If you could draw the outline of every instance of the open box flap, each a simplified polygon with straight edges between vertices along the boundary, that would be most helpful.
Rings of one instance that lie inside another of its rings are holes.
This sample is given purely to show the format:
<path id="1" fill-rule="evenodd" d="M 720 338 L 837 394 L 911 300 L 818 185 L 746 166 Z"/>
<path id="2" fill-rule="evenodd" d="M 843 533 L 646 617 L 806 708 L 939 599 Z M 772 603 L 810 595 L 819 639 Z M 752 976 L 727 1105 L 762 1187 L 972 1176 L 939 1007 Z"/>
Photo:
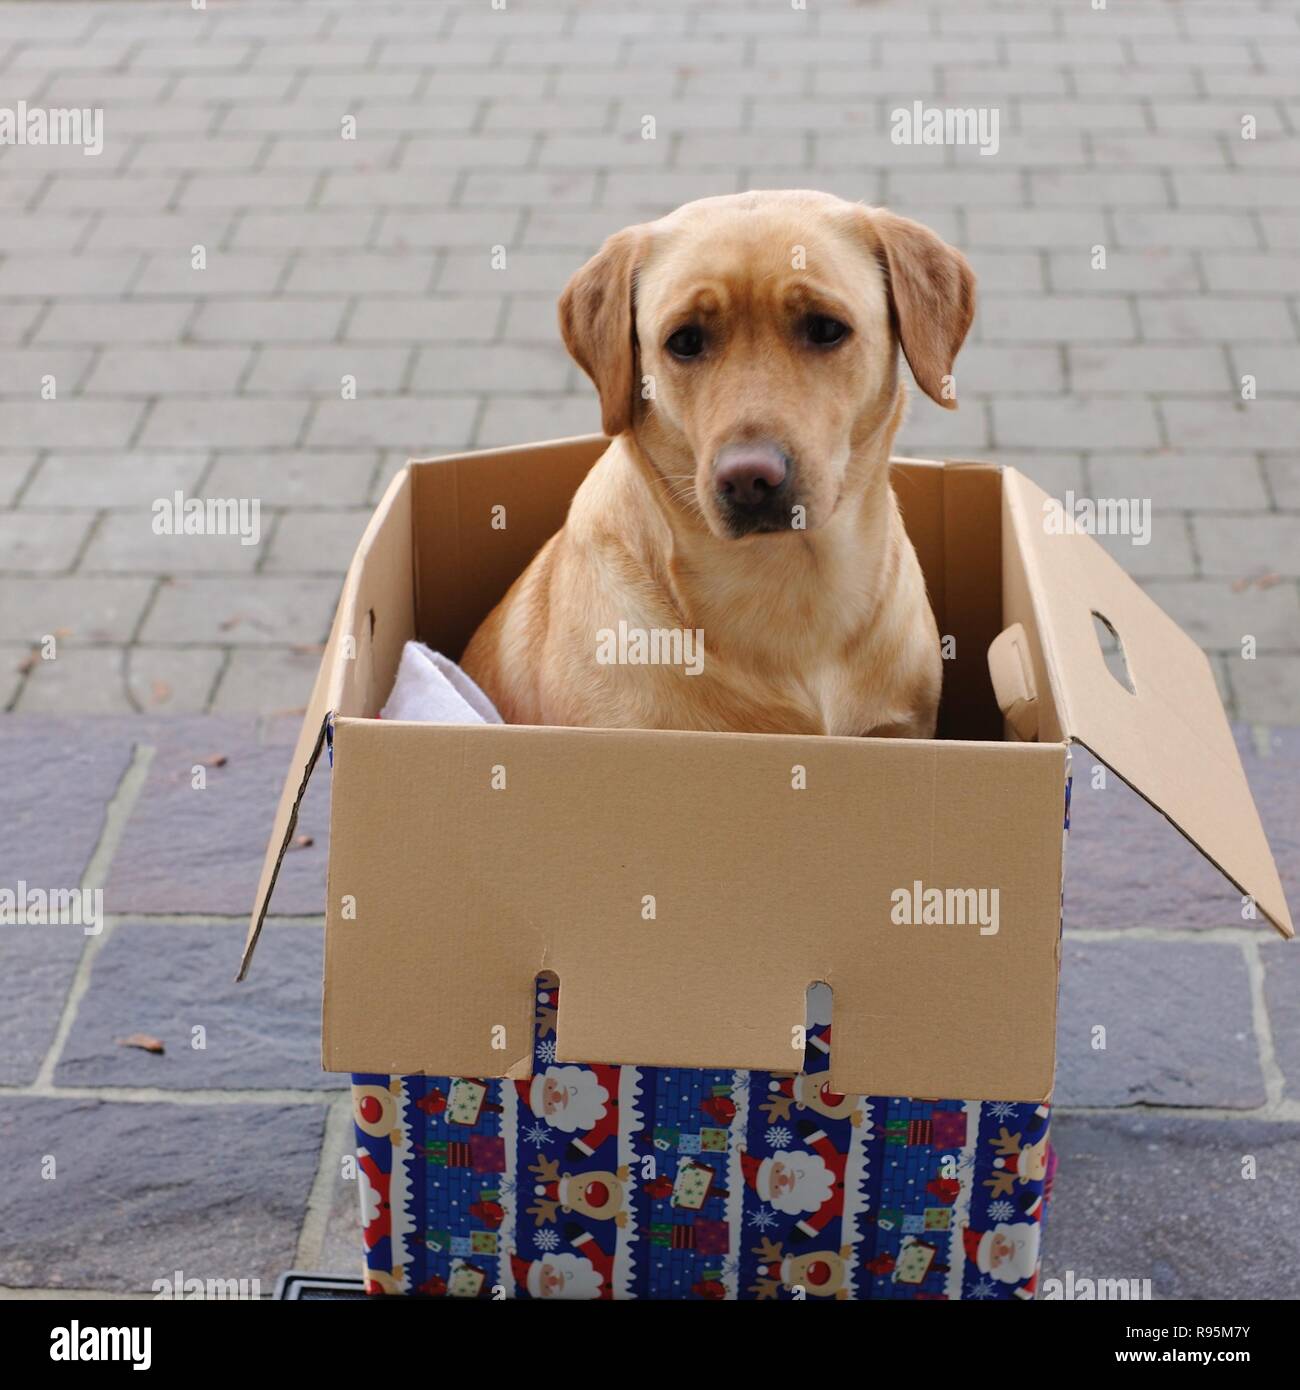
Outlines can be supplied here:
<path id="1" fill-rule="evenodd" d="M 1292 919 L 1208 661 L 1201 649 L 1154 603 L 1091 536 L 1075 530 L 1060 503 L 1010 467 L 1004 472 L 1004 524 L 1019 550 L 1052 703 L 1050 726 L 1039 731 L 1039 738 L 1064 738 L 1082 745 L 1149 802 L 1243 893 L 1248 895 L 1284 937 L 1294 936 Z M 1132 690 L 1113 674 L 1100 645 L 1096 617 L 1118 638 Z"/>
<path id="2" fill-rule="evenodd" d="M 329 732 L 330 706 L 326 691 L 327 681 L 334 662 L 339 623 L 338 615 L 322 660 L 280 797 L 265 857 L 236 981 L 245 979 L 266 916 L 282 862 L 287 852 L 296 826 L 301 803 Z"/>
<path id="3" fill-rule="evenodd" d="M 396 475 L 366 529 L 350 565 L 280 797 L 251 915 L 237 980 L 245 979 L 266 916 L 283 859 L 291 842 L 303 796 L 328 737 L 334 712 L 358 713 L 377 699 L 377 680 L 386 680 L 392 655 L 412 633 L 412 587 L 410 473 L 406 467 Z M 368 563 L 374 550 L 378 562 Z"/>

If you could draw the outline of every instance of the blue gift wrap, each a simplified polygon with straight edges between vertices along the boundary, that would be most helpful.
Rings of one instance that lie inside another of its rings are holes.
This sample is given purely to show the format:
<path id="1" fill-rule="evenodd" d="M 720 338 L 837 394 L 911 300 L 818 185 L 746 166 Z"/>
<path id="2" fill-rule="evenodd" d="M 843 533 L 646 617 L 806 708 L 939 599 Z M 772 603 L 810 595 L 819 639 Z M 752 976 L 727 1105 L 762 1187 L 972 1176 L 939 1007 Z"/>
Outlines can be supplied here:
<path id="1" fill-rule="evenodd" d="M 538 980 L 533 1077 L 528 1081 L 418 1076 L 353 1076 L 353 1095 L 368 1290 L 374 1293 L 486 1298 L 795 1299 L 1004 1299 L 1033 1297 L 1040 1238 L 1054 1164 L 1047 1105 L 836 1095 L 826 1087 L 832 1029 L 812 1015 L 801 1074 L 559 1063 L 555 1059 L 556 982 L 545 975 Z"/>

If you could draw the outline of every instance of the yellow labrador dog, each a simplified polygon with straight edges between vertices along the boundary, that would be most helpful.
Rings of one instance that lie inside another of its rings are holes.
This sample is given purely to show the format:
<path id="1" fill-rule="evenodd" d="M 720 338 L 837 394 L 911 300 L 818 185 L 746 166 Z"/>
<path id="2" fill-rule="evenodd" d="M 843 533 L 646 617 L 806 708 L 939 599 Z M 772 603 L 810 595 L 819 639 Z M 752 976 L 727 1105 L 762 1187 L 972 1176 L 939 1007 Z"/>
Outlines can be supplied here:
<path id="1" fill-rule="evenodd" d="M 919 565 L 890 486 L 887 460 L 907 402 L 897 363 L 900 345 L 920 387 L 941 406 L 953 408 L 952 365 L 973 318 L 975 279 L 965 259 L 930 230 L 899 216 L 808 190 L 711 197 L 612 236 L 566 286 L 558 311 L 565 344 L 598 389 L 604 430 L 614 440 L 576 492 L 564 528 L 548 542 L 475 634 L 462 662 L 509 723 L 908 737 L 933 736 L 941 686 L 940 642 Z"/>

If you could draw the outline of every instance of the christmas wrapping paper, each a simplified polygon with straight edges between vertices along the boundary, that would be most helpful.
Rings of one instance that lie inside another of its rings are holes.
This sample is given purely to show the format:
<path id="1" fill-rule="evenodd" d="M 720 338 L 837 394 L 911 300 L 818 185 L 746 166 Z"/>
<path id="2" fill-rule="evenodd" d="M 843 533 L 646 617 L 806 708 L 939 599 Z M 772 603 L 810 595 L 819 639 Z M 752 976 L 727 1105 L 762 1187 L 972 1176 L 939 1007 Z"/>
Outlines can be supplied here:
<path id="1" fill-rule="evenodd" d="M 527 1082 L 420 1076 L 352 1078 L 368 1290 L 459 1297 L 703 1299 L 1001 1299 L 1033 1296 L 1040 1237 L 1053 1166 L 1046 1105 L 834 1095 L 825 1086 L 832 1030 L 813 1019 L 803 1073 L 559 1064 L 554 1058 L 555 983 L 539 979 L 534 1076 Z"/>

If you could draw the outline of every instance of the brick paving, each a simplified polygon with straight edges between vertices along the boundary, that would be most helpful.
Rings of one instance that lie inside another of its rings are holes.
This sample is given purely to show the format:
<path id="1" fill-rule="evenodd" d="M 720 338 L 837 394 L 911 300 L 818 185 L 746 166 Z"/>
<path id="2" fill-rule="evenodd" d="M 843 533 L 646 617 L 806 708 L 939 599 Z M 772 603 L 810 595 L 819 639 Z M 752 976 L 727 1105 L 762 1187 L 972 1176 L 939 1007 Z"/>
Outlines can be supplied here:
<path id="1" fill-rule="evenodd" d="M 289 854 L 251 977 L 233 985 L 248 905 L 286 761 L 293 720 L 248 717 L 16 717 L 0 721 L 0 865 L 29 884 L 103 887 L 107 924 L 97 937 L 67 925 L 0 928 L 0 1135 L 8 1180 L 0 1192 L 0 1298 L 67 1289 L 137 1297 L 177 1269 L 193 1277 L 260 1279 L 263 1295 L 289 1266 L 353 1275 L 361 1264 L 357 1193 L 341 1162 L 352 1132 L 344 1077 L 320 1072 L 318 1042 L 328 772 L 318 769 L 298 827 L 311 842 Z M 1236 894 L 1158 814 L 1111 777 L 1102 789 L 1079 767 L 1069 850 L 1055 1132 L 1061 1163 L 1046 1236 L 1044 1272 L 1051 1277 L 1150 1279 L 1156 1298 L 1290 1296 L 1284 1272 L 1300 1264 L 1293 1196 L 1300 1179 L 1300 957 L 1260 924 L 1242 924 Z M 1261 735 L 1242 726 L 1238 744 L 1292 903 L 1300 896 L 1300 730 Z M 135 1032 L 161 1039 L 162 1056 L 118 1044 Z M 40 1175 L 47 1154 L 59 1165 L 53 1182 Z M 195 764 L 208 766 L 205 788 L 193 787 Z M 1243 1177 L 1245 1156 L 1255 1156 L 1258 1177 Z"/>
<path id="2" fill-rule="evenodd" d="M 1109 542 L 1117 557 L 1212 655 L 1291 902 L 1299 899 L 1300 638 L 1300 4 L 1242 0 L 938 4 L 709 0 L 407 4 L 372 3 L 0 3 L 0 104 L 102 106 L 105 150 L 0 148 L 0 709 L 0 878 L 105 889 L 109 925 L 95 938 L 66 927 L 0 931 L 0 1133 L 10 1181 L 0 1193 L 0 1296 L 64 1289 L 137 1296 L 174 1271 L 263 1281 L 294 1265 L 351 1274 L 359 1266 L 356 1195 L 339 1162 L 350 1137 L 345 1091 L 315 1064 L 327 787 L 313 787 L 251 982 L 230 984 L 279 783 L 349 550 L 388 477 L 407 455 L 590 431 L 598 419 L 592 394 L 555 334 L 553 302 L 569 273 L 609 231 L 694 197 L 752 186 L 812 184 L 917 216 L 967 251 L 981 279 L 981 314 L 957 368 L 964 408 L 954 416 L 917 400 L 899 451 L 1013 462 L 1054 492 L 1151 499 L 1151 545 Z M 1299 1260 L 1293 1197 L 1300 1180 L 1300 1018 L 1296 954 L 1240 918 L 1237 897 L 1152 810 L 1115 783 L 1095 793 L 1080 780 L 1069 856 L 1056 1140 L 1062 1156 L 1044 1273 L 1151 1279 L 1159 1298 L 1278 1296 Z M 998 108 L 1000 152 L 892 145 L 889 112 L 917 101 Z M 152 503 L 175 493 L 260 500 L 260 543 L 153 535 Z M 162 1057 L 116 1044 L 134 1030 L 164 1038 Z M 192 789 L 194 763 L 211 764 L 207 789 Z M 39 1178 L 45 1154 L 59 1158 L 59 1180 Z"/>
<path id="3" fill-rule="evenodd" d="M 609 231 L 698 196 L 755 186 L 816 185 L 920 217 L 967 251 L 981 279 L 981 313 L 957 369 L 964 408 L 951 415 L 918 398 L 901 440 L 902 451 L 1013 462 L 1054 492 L 1152 499 L 1152 543 L 1112 548 L 1213 654 L 1224 695 L 1237 717 L 1264 724 L 1300 723 L 1300 142 L 1300 7 L 1292 0 L 1136 0 L 1099 10 L 1073 0 L 965 4 L 758 0 L 459 3 L 215 2 L 200 10 L 159 0 L 47 3 L 0 3 L 0 103 L 103 108 L 104 149 L 0 148 L 0 707 L 25 712 L 262 712 L 301 706 L 349 549 L 386 479 L 407 455 L 590 431 L 598 424 L 592 393 L 557 341 L 553 302 L 568 275 Z M 151 504 L 180 488 L 188 496 L 259 498 L 265 511 L 259 544 L 154 535 Z M 891 111 L 916 102 L 996 108 L 999 151 L 892 144 Z"/>

